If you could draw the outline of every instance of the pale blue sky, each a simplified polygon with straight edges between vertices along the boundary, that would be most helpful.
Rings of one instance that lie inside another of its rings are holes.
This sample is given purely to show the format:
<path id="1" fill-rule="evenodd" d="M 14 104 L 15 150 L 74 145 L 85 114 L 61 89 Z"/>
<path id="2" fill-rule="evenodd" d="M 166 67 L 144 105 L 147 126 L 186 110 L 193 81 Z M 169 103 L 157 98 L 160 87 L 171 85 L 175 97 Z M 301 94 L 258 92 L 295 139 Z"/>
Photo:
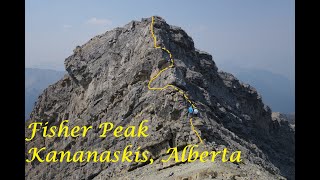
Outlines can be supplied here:
<path id="1" fill-rule="evenodd" d="M 295 41 L 294 16 L 294 0 L 209 0 L 197 1 L 177 0 L 173 1 L 165 0 L 158 1 L 144 0 L 137 1 L 119 0 L 104 1 L 98 0 L 26 0 L 26 67 L 32 67 L 64 70 L 64 59 L 70 55 L 75 47 L 84 43 L 94 36 L 118 26 L 122 26 L 133 20 L 141 20 L 141 18 L 156 15 L 163 17 L 170 24 L 180 26 L 193 38 L 196 48 L 209 52 L 212 56 L 220 69 L 232 71 L 238 68 L 254 68 L 267 70 L 283 75 L 294 80 L 295 54 L 294 45 Z"/>

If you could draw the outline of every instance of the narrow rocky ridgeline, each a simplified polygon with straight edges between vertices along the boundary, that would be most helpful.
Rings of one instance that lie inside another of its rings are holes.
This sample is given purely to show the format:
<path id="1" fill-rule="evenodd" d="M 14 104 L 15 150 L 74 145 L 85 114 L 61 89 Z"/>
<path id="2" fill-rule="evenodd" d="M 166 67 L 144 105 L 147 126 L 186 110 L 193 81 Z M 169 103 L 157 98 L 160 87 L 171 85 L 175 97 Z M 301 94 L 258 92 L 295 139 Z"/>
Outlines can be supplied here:
<path id="1" fill-rule="evenodd" d="M 93 125 L 93 132 L 84 137 L 72 138 L 43 138 L 39 132 L 34 140 L 26 143 L 26 158 L 30 157 L 28 150 L 32 147 L 47 147 L 46 153 L 52 150 L 73 152 L 83 150 L 113 151 L 123 149 L 127 144 L 132 144 L 135 149 L 139 146 L 150 151 L 155 162 L 151 165 L 130 163 L 39 163 L 35 161 L 31 163 L 26 163 L 26 179 L 134 179 L 138 178 L 151 179 L 164 178 L 164 174 L 172 169 L 170 179 L 183 179 L 185 175 L 189 179 L 221 178 L 246 179 L 279 179 L 283 178 L 294 179 L 295 153 L 295 146 L 294 131 L 288 123 L 271 119 L 271 110 L 263 104 L 261 98 L 254 88 L 249 85 L 240 83 L 231 73 L 219 72 L 210 54 L 195 49 L 193 40 L 181 28 L 169 25 L 161 17 L 155 17 L 154 30 L 158 40 L 157 44 L 165 47 L 170 50 L 175 60 L 175 67 L 162 73 L 152 85 L 156 87 L 162 87 L 168 84 L 173 84 L 186 92 L 188 96 L 198 107 L 200 114 L 199 118 L 194 119 L 194 125 L 204 141 L 208 150 L 219 149 L 226 147 L 230 150 L 241 150 L 243 163 L 239 164 L 216 162 L 209 164 L 194 163 L 165 165 L 159 161 L 159 157 L 164 156 L 167 149 L 171 147 L 183 147 L 188 144 L 195 144 L 200 141 L 191 129 L 187 114 L 188 104 L 180 94 L 172 90 L 156 91 L 148 90 L 147 86 L 149 79 L 162 69 L 168 66 L 167 54 L 160 49 L 155 49 L 150 32 L 151 17 L 138 21 L 133 21 L 121 28 L 116 28 L 101 35 L 96 36 L 83 45 L 76 47 L 73 54 L 65 59 L 65 66 L 68 73 L 64 78 L 47 88 L 39 98 L 30 118 L 26 123 L 26 134 L 29 138 L 31 132 L 27 127 L 33 121 L 49 122 L 49 126 L 58 125 L 65 119 L 69 119 L 69 126 L 78 125 Z M 149 119 L 148 123 L 150 136 L 146 138 L 116 138 L 111 136 L 104 139 L 98 137 L 101 133 L 98 128 L 99 123 L 110 121 L 117 125 L 127 126 L 132 125 L 138 126 L 143 119 Z M 179 170 L 184 169 L 185 174 L 179 174 Z"/>

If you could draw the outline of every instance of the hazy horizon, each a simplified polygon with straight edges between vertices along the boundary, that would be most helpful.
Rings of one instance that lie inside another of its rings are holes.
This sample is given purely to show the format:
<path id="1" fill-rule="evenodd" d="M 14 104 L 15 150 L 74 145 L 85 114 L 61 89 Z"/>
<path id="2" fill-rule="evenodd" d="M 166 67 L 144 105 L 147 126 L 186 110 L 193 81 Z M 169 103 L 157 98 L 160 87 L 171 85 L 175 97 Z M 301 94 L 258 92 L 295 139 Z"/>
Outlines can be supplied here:
<path id="1" fill-rule="evenodd" d="M 278 1 L 274 0 L 268 1 L 256 1 L 252 0 L 236 1 L 203 1 L 199 3 L 188 1 L 163 1 L 153 4 L 146 0 L 137 2 L 127 1 L 78 1 L 72 0 L 68 1 L 28 0 L 26 4 L 26 67 L 42 68 L 60 70 L 64 70 L 64 59 L 71 55 L 74 48 L 78 45 L 82 45 L 94 36 L 128 23 L 132 20 L 137 20 L 154 15 L 158 15 L 162 17 L 170 24 L 182 27 L 194 40 L 196 48 L 211 53 L 219 69 L 233 71 L 239 68 L 253 68 L 266 70 L 283 75 L 294 81 L 294 70 L 295 66 L 294 47 L 294 1 L 288 0 Z"/>

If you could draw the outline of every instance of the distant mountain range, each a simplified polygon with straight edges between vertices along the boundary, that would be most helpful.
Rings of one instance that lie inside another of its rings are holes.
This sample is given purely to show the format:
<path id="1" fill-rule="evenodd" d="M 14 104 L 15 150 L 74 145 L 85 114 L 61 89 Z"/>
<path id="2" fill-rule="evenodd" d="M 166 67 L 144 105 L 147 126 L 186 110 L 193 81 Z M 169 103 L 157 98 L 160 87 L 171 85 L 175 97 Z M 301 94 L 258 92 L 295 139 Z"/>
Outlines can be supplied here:
<path id="1" fill-rule="evenodd" d="M 46 69 L 26 68 L 25 69 L 25 120 L 28 119 L 31 112 L 38 97 L 42 92 L 45 88 L 54 83 L 63 77 L 63 75 L 67 73 L 64 71 L 59 71 Z"/>
<path id="2" fill-rule="evenodd" d="M 271 107 L 273 112 L 280 112 L 288 114 L 291 114 L 295 112 L 295 85 L 294 81 L 287 78 L 279 74 L 275 74 L 271 72 L 265 70 L 251 69 L 242 69 L 234 74 L 239 80 L 248 84 L 256 88 L 261 95 L 264 103 Z"/>

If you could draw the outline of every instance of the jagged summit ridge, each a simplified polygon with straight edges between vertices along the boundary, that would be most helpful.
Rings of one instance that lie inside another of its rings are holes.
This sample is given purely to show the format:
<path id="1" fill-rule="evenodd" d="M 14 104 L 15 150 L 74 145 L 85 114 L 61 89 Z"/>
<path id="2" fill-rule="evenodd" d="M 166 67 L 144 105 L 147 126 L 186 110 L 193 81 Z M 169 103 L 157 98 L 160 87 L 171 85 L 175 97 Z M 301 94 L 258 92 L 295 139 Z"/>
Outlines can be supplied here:
<path id="1" fill-rule="evenodd" d="M 76 151 L 80 149 L 87 150 L 97 149 L 104 150 L 110 150 L 123 149 L 126 144 L 132 144 L 135 148 L 140 145 L 142 149 L 149 149 L 154 159 L 158 159 L 168 148 L 177 146 L 182 147 L 188 144 L 199 143 L 198 139 L 191 129 L 187 117 L 188 104 L 182 96 L 170 90 L 162 91 L 149 91 L 147 85 L 151 77 L 169 64 L 167 54 L 159 49 L 154 48 L 150 30 L 151 18 L 146 18 L 139 21 L 133 21 L 120 28 L 116 28 L 101 35 L 96 36 L 83 45 L 76 48 L 73 54 L 65 59 L 65 65 L 68 75 L 53 85 L 48 87 L 39 98 L 30 119 L 26 124 L 36 121 L 49 121 L 50 125 L 56 125 L 64 119 L 69 119 L 71 125 L 81 125 L 92 124 L 96 131 L 85 138 L 77 139 L 63 139 L 57 138 L 45 139 L 38 135 L 34 143 L 26 143 L 27 148 L 36 145 L 40 147 L 46 145 L 48 149 Z M 232 149 L 237 149 L 243 152 L 246 163 L 264 168 L 268 179 L 275 179 L 281 174 L 292 179 L 294 175 L 294 135 L 289 126 L 272 120 L 270 109 L 264 105 L 256 90 L 250 86 L 240 83 L 235 77 L 228 73 L 220 72 L 214 62 L 211 55 L 195 49 L 193 41 L 181 28 L 169 25 L 161 17 L 155 17 L 154 31 L 157 36 L 157 44 L 165 47 L 170 50 L 175 60 L 175 67 L 163 73 L 152 84 L 157 87 L 162 87 L 168 84 L 173 84 L 186 92 L 189 98 L 196 103 L 201 115 L 195 121 L 195 125 L 201 136 L 211 148 L 217 149 L 226 146 Z M 80 167 L 75 164 L 52 164 L 46 172 L 38 171 L 44 168 L 45 164 L 26 164 L 26 175 L 27 179 L 51 178 L 56 179 L 103 179 L 121 176 L 125 172 L 140 167 L 135 164 L 110 164 L 88 163 Z M 97 126 L 102 122 L 111 121 L 115 124 L 124 126 L 129 125 L 138 125 L 142 119 L 148 119 L 151 136 L 147 138 L 133 139 L 122 139 L 111 137 L 103 141 L 97 137 L 99 133 Z"/>
<path id="2" fill-rule="evenodd" d="M 92 80 L 92 76 L 95 76 L 103 70 L 99 63 L 101 60 L 110 59 L 110 62 L 105 62 L 105 64 L 114 63 L 133 63 L 127 60 L 144 62 L 149 60 L 147 59 L 142 56 L 133 58 L 129 58 L 131 52 L 142 50 L 141 54 L 145 54 L 152 53 L 153 49 L 152 45 L 153 42 L 150 36 L 150 29 L 151 18 L 142 19 L 142 22 L 137 21 L 133 21 L 121 28 L 117 28 L 113 30 L 109 31 L 102 35 L 98 35 L 85 44 L 76 48 L 73 55 L 67 58 L 65 62 L 66 69 L 71 77 L 77 82 L 85 86 Z M 162 45 L 170 49 L 174 52 L 175 49 L 188 50 L 194 51 L 194 46 L 192 38 L 187 35 L 181 28 L 170 26 L 161 18 L 156 16 L 154 25 L 158 38 L 157 44 Z M 113 53 L 121 57 L 120 61 L 116 62 L 112 61 L 114 59 L 101 57 L 109 53 Z M 165 56 L 164 52 L 160 52 L 160 55 Z M 203 54 L 199 53 L 197 54 L 201 55 Z M 176 57 L 177 60 L 180 57 Z M 148 61 L 154 61 L 153 59 Z"/>

